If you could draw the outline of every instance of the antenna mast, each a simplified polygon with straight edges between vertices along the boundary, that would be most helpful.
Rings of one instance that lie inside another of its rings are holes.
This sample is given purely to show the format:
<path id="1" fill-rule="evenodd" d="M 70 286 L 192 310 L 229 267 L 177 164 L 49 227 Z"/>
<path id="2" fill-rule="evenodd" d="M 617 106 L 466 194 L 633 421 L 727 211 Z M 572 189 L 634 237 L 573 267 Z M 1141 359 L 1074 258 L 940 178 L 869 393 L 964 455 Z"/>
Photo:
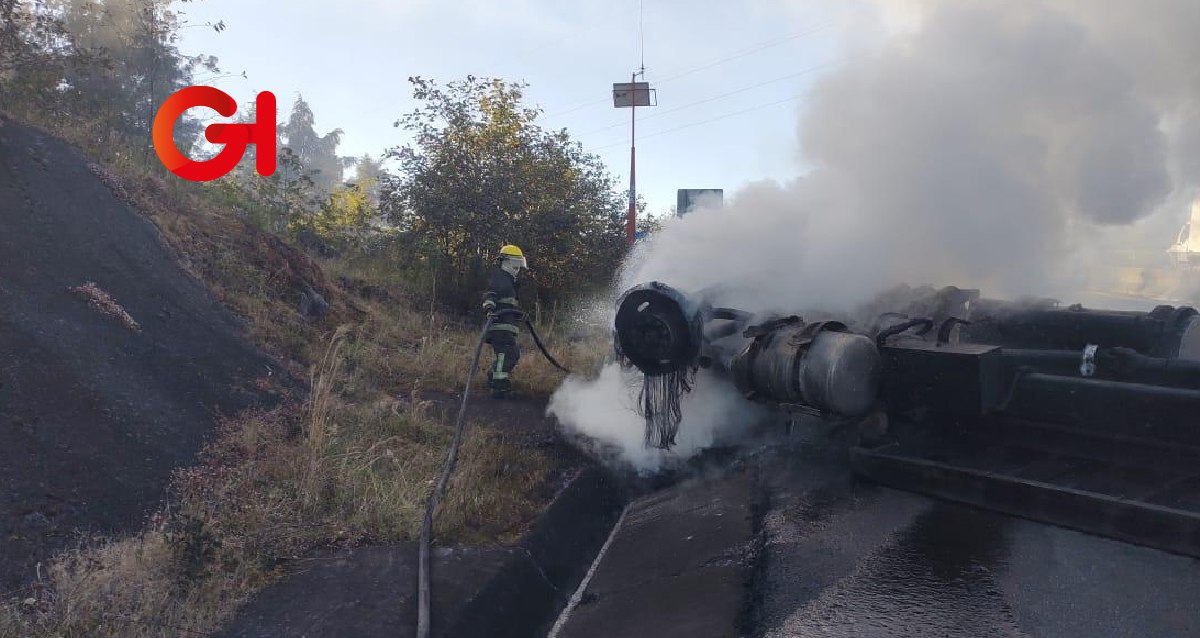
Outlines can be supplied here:
<path id="1" fill-rule="evenodd" d="M 637 206 L 636 175 L 636 107 L 641 106 L 656 106 L 654 91 L 645 80 L 644 51 L 644 23 L 643 14 L 644 0 L 639 0 L 639 23 L 640 67 L 631 74 L 631 80 L 629 84 L 618 83 L 613 85 L 614 107 L 619 108 L 631 108 L 631 139 L 629 203 L 625 226 L 626 242 L 628 246 L 632 246 L 636 238 Z M 643 81 L 637 82 L 640 75 Z"/>

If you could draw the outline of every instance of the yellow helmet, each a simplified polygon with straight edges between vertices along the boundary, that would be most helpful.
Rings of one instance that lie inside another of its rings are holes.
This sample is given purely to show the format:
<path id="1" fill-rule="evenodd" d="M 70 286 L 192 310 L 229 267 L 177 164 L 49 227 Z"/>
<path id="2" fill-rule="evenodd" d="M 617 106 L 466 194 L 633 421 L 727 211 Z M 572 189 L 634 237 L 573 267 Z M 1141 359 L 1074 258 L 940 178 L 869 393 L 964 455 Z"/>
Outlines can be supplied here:
<path id="1" fill-rule="evenodd" d="M 500 251 L 501 259 L 505 262 L 513 265 L 517 270 L 513 271 L 514 277 L 519 270 L 528 268 L 527 261 L 521 249 L 514 245 L 509 244 L 502 247 Z"/>

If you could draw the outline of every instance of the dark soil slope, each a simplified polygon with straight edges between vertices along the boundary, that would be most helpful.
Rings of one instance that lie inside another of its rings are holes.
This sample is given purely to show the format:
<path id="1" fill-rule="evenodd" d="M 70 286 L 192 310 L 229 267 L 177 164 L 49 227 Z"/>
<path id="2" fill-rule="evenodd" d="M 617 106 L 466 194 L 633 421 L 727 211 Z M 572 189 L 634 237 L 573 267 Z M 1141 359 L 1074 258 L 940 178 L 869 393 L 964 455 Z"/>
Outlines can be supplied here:
<path id="1" fill-rule="evenodd" d="M 253 384 L 276 367 L 243 338 L 237 320 L 178 266 L 153 225 L 117 199 L 90 171 L 84 157 L 60 140 L 0 118 L 0 590 L 28 581 L 37 562 L 70 543 L 76 530 L 111 532 L 137 528 L 163 495 L 171 470 L 192 460 L 220 414 L 231 414 L 270 397 Z M 69 289 L 93 282 L 118 302 L 141 327 L 140 333 L 99 312 Z"/>

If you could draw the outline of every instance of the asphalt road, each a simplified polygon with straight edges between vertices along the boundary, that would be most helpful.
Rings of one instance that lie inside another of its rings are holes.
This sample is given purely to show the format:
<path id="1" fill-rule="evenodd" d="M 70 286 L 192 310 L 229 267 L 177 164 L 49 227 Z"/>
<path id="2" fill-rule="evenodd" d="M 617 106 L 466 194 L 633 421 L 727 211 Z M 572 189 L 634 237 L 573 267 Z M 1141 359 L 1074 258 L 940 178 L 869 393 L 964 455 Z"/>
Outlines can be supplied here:
<path id="1" fill-rule="evenodd" d="M 855 481 L 832 454 L 806 450 L 773 453 L 761 464 L 763 488 L 770 493 L 770 504 L 762 522 L 765 540 L 758 620 L 763 636 L 890 636 L 1077 637 L 1082 638 L 1200 636 L 1200 561 L 1034 522 L 955 505 Z"/>
<path id="2" fill-rule="evenodd" d="M 912 637 L 1096 638 L 1200 636 L 1200 561 L 865 483 L 852 476 L 843 447 L 816 438 L 771 446 L 631 502 L 573 607 L 561 616 L 555 638 L 629 638 L 653 635 L 657 638 Z"/>

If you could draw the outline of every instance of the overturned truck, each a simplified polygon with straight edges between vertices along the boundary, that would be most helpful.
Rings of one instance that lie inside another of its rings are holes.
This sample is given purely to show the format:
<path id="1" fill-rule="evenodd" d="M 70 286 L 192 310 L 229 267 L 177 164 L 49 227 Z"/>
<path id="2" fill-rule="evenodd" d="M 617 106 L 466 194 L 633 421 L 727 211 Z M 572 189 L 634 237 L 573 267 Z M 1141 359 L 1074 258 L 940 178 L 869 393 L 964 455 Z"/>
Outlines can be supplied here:
<path id="1" fill-rule="evenodd" d="M 1096 310 L 1039 299 L 1007 301 L 982 298 L 978 290 L 897 288 L 848 318 L 815 314 L 763 317 L 711 304 L 657 281 L 631 288 L 619 300 L 613 330 L 617 359 L 646 375 L 640 408 L 647 424 L 647 445 L 670 448 L 683 417 L 679 402 L 695 372 L 704 367 L 727 379 L 747 398 L 804 420 L 841 421 L 861 425 L 847 458 L 859 476 L 877 483 L 1200 558 L 1200 313 L 1189 307 L 1159 306 L 1148 312 Z"/>

